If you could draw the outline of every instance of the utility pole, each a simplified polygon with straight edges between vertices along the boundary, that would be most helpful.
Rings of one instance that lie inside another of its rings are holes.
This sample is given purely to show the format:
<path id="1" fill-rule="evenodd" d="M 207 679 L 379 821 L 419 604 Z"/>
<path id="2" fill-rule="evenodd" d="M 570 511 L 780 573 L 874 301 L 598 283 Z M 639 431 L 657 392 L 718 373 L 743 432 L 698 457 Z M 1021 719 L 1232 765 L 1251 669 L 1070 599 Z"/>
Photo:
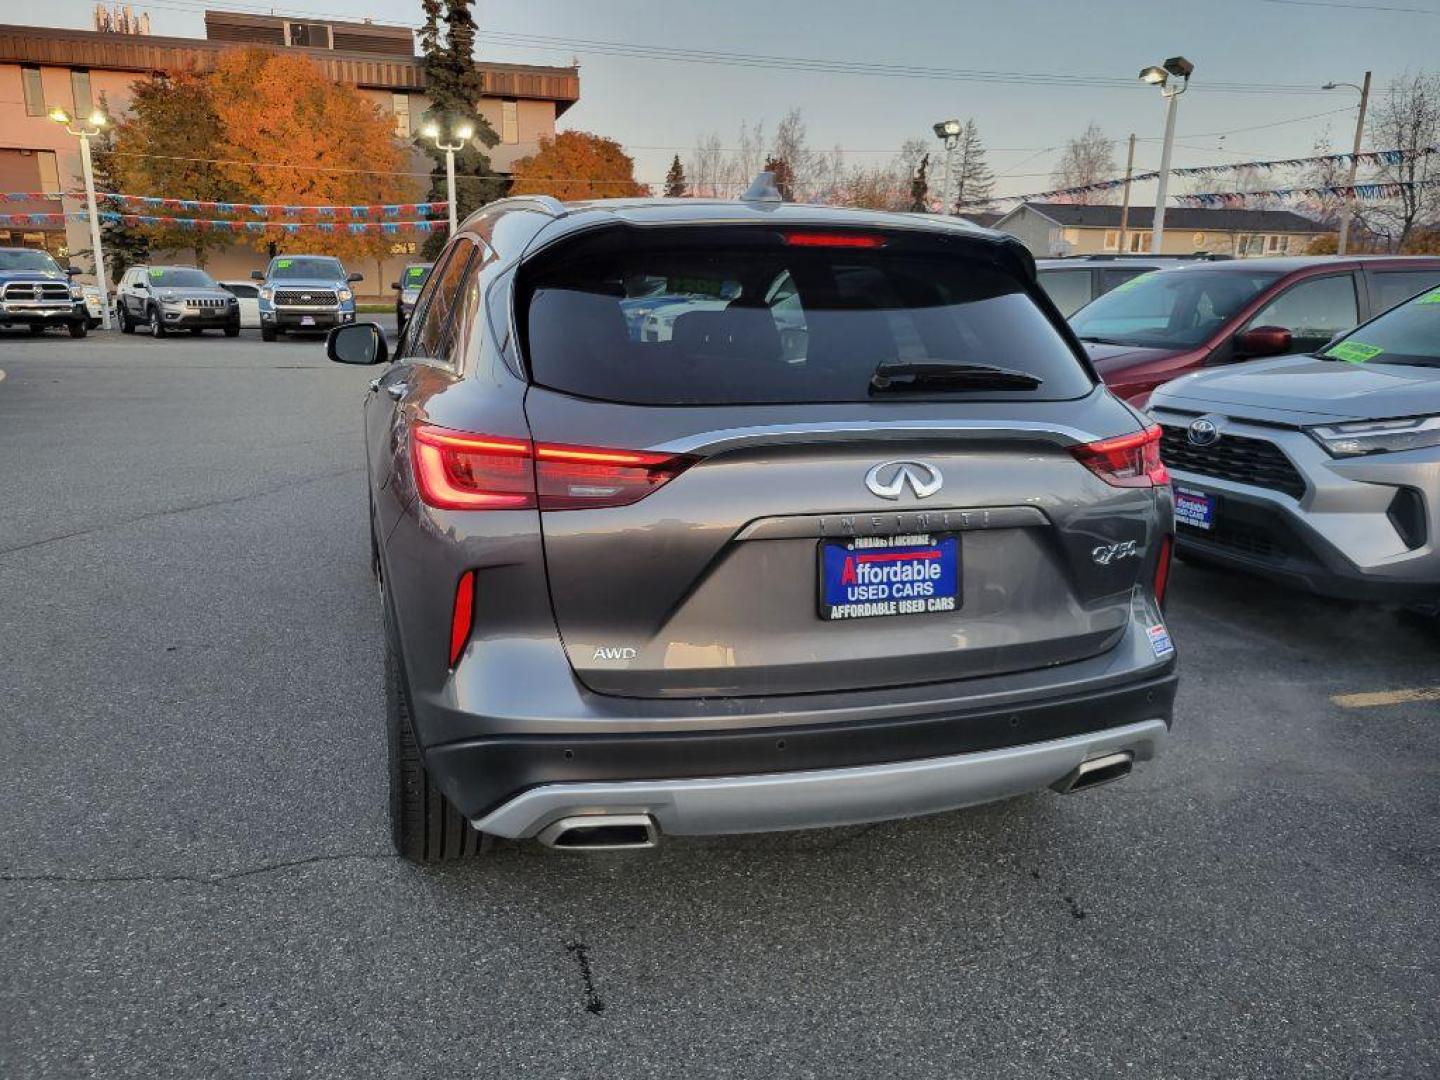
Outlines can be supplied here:
<path id="1" fill-rule="evenodd" d="M 1342 256 L 1346 253 L 1350 228 L 1352 223 L 1354 206 L 1354 186 L 1356 181 L 1358 165 L 1358 156 L 1361 151 L 1369 95 L 1371 86 L 1372 71 L 1365 71 L 1363 85 L 1360 89 L 1360 100 L 1351 161 L 1348 172 L 1347 186 L 1348 190 L 1343 204 L 1337 246 L 1337 253 Z"/>
<path id="2" fill-rule="evenodd" d="M 1128 225 L 1136 137 L 1133 132 L 1129 137 L 1128 143 L 1127 162 L 1124 179 L 1122 205 L 1117 251 L 1122 253 L 1126 251 L 1126 236 Z"/>

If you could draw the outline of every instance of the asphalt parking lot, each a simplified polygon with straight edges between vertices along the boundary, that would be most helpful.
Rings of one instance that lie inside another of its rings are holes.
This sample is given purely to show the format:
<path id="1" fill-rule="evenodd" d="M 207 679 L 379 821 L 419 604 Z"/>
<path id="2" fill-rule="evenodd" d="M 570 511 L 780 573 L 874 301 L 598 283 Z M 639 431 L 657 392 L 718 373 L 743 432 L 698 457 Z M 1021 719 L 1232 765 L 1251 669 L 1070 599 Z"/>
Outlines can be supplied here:
<path id="1" fill-rule="evenodd" d="M 326 364 L 317 342 L 262 343 L 253 330 L 234 340 L 0 335 L 0 1075 L 6 1077 L 828 1077 L 1422 1077 L 1440 1070 L 1440 701 L 1402 692 L 1440 687 L 1440 634 L 1419 620 L 1285 593 L 1265 582 L 1177 565 L 1169 609 L 1183 674 L 1170 753 L 1122 783 L 1067 798 L 1048 794 L 922 820 L 801 834 L 668 842 L 652 853 L 587 857 L 509 846 L 482 863 L 424 871 L 391 855 L 386 824 L 379 607 L 368 571 L 359 405 L 371 372 Z"/>

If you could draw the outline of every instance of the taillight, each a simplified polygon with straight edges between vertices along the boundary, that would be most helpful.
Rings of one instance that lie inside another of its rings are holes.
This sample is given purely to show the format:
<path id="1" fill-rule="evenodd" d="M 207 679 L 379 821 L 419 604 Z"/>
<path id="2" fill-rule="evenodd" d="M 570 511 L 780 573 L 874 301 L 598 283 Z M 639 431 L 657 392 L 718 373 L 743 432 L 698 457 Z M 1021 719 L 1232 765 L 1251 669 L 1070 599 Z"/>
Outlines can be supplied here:
<path id="1" fill-rule="evenodd" d="M 449 656 L 449 663 L 452 668 L 458 661 L 470 637 L 473 620 L 474 588 L 474 571 L 466 571 L 461 577 L 457 585 L 452 613 L 452 621 Z"/>
<path id="2" fill-rule="evenodd" d="M 1141 487 L 1162 486 L 1169 483 L 1168 472 L 1160 457 L 1161 428 L 1157 424 L 1141 432 L 1071 447 L 1071 452 L 1079 461 L 1107 483 L 1117 487 Z"/>
<path id="3" fill-rule="evenodd" d="M 798 247 L 841 248 L 854 248 L 873 249 L 883 247 L 886 242 L 884 237 L 877 234 L 841 232 L 806 232 L 785 232 L 781 234 L 782 240 L 787 246 Z"/>
<path id="4" fill-rule="evenodd" d="M 441 509 L 479 510 L 539 508 L 543 511 L 624 506 L 638 501 L 688 468 L 696 460 L 693 456 L 544 443 L 460 432 L 421 424 L 412 429 L 412 443 L 417 488 L 425 504 Z"/>
<path id="5" fill-rule="evenodd" d="M 1169 533 L 1162 538 L 1159 556 L 1156 567 L 1153 588 L 1157 604 L 1163 608 L 1167 589 L 1172 558 L 1173 538 Z"/>

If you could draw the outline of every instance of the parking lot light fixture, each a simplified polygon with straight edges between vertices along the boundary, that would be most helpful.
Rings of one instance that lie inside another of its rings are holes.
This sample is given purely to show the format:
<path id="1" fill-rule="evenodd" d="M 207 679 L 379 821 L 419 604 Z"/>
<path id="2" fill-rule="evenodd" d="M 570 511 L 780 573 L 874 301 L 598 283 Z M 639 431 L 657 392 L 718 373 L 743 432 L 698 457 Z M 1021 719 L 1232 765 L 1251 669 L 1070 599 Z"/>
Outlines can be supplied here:
<path id="1" fill-rule="evenodd" d="M 956 118 L 935 123 L 933 129 L 937 137 L 943 140 L 946 150 L 944 180 L 941 199 L 942 213 L 949 214 L 954 212 L 951 188 L 954 155 L 963 126 L 962 122 Z"/>
<path id="2" fill-rule="evenodd" d="M 1159 87 L 1167 103 L 1167 114 L 1160 166 L 1158 171 L 1157 188 L 1153 221 L 1151 248 L 1152 254 L 1160 254 L 1163 243 L 1166 203 L 1171 159 L 1173 146 L 1178 98 L 1188 87 L 1189 80 L 1194 70 L 1194 64 L 1182 56 L 1174 56 L 1165 60 L 1162 65 L 1154 65 L 1143 68 L 1137 77 L 1141 82 Z"/>
<path id="3" fill-rule="evenodd" d="M 1346 82 L 1328 82 L 1321 87 L 1326 91 L 1345 87 L 1355 90 L 1360 95 L 1357 121 L 1346 186 L 1349 190 L 1342 204 L 1337 244 L 1337 255 L 1344 255 L 1347 251 L 1349 232 L 1353 217 L 1354 205 L 1353 189 L 1356 181 L 1358 165 L 1358 156 L 1361 150 L 1372 75 L 1371 71 L 1365 71 L 1362 85 Z"/>
<path id="4" fill-rule="evenodd" d="M 82 171 L 96 280 L 100 301 L 102 325 L 107 332 L 112 326 L 108 289 L 96 201 L 90 141 L 107 126 L 107 117 L 97 108 L 86 119 L 85 126 L 76 127 L 74 118 L 62 108 L 57 106 L 50 111 L 49 118 L 64 127 L 68 133 L 80 140 Z"/>
<path id="5" fill-rule="evenodd" d="M 441 132 L 437 123 L 429 122 L 421 130 L 422 136 L 432 141 L 437 149 L 445 152 L 446 158 L 447 186 L 450 236 L 454 235 L 457 229 L 456 185 L 455 180 L 455 153 L 465 147 L 474 134 L 473 126 L 467 123 L 457 127 L 454 132 L 456 143 L 441 142 Z"/>

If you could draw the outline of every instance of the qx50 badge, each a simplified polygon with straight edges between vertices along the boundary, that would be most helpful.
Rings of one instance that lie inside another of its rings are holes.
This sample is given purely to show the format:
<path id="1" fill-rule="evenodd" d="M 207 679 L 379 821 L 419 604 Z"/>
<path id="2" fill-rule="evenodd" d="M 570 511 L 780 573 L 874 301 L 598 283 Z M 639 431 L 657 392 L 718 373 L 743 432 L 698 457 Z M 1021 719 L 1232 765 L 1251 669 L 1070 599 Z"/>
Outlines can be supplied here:
<path id="1" fill-rule="evenodd" d="M 866 487 L 876 496 L 889 500 L 898 500 L 907 484 L 917 499 L 927 498 L 938 492 L 943 484 L 943 475 L 937 467 L 928 463 L 910 460 L 894 460 L 877 464 L 868 471 L 864 480 Z"/>
<path id="2" fill-rule="evenodd" d="M 1134 539 L 1111 544 L 1105 544 L 1095 547 L 1092 551 L 1092 558 L 1095 563 L 1103 566 L 1128 557 L 1140 558 L 1141 552 L 1137 547 L 1137 543 Z"/>

